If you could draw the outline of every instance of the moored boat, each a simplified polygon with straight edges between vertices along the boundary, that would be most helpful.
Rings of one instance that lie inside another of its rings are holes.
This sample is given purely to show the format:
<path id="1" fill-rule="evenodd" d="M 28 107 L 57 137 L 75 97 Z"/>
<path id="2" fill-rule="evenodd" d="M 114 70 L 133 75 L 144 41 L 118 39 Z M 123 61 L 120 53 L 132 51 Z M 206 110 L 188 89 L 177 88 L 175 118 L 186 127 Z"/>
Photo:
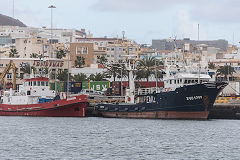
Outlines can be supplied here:
<path id="1" fill-rule="evenodd" d="M 24 79 L 24 84 L 19 86 L 19 90 L 15 91 L 11 89 L 8 91 L 4 91 L 1 97 L 0 112 L 0 116 L 38 116 L 59 117 L 84 117 L 85 115 L 86 108 L 88 104 L 86 95 L 71 96 L 65 97 L 67 96 L 57 94 L 53 91 L 49 89 L 49 79 L 44 77 L 38 77 L 34 78 Z"/>
<path id="2" fill-rule="evenodd" d="M 215 100 L 218 95 L 227 84 L 226 82 L 210 82 L 211 77 L 206 73 L 200 73 L 191 70 L 185 66 L 175 65 L 166 65 L 166 75 L 164 79 L 164 86 L 161 90 L 157 90 L 157 89 L 153 92 L 143 92 L 139 89 L 135 90 L 133 74 L 132 73 L 135 65 L 128 63 L 129 77 L 129 88 L 126 93 L 125 102 L 126 103 L 112 104 L 103 103 L 98 105 L 98 110 L 104 117 L 119 118 L 149 118 L 156 119 L 154 118 L 165 119 L 199 119 L 203 120 L 208 119 L 209 111 L 213 105 Z"/>

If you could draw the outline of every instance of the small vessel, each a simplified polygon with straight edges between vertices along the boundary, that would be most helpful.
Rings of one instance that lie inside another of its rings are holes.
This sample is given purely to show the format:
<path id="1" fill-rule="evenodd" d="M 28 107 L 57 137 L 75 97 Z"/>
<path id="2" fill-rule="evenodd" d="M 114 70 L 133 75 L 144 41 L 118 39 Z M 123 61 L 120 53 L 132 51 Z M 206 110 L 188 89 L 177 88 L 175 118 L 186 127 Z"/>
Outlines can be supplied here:
<path id="1" fill-rule="evenodd" d="M 134 69 L 134 65 L 129 63 L 127 67 L 129 71 L 129 89 L 127 89 L 125 99 L 125 103 L 113 104 L 102 103 L 97 105 L 98 110 L 102 115 L 103 117 L 122 118 L 130 118 L 173 119 L 199 119 L 203 120 L 208 119 L 209 111 L 213 105 L 216 98 L 220 92 L 227 84 L 226 82 L 210 82 L 211 77 L 206 73 L 195 72 L 191 70 L 185 66 L 175 65 L 171 64 L 166 66 L 166 75 L 164 79 L 164 86 L 161 90 L 157 90 L 157 87 L 154 92 L 148 91 L 143 91 L 143 89 L 139 89 L 135 90 L 133 74 L 131 73 Z"/>
<path id="2" fill-rule="evenodd" d="M 2 93 L 0 107 L 0 116 L 38 116 L 59 117 L 84 117 L 85 115 L 86 108 L 88 104 L 86 95 L 81 95 L 69 97 L 61 96 L 57 94 L 53 91 L 49 89 L 49 79 L 45 77 L 35 77 L 33 78 L 25 79 L 23 85 L 20 85 L 18 91 L 14 91 L 11 87 L 9 91 L 3 91 Z"/>

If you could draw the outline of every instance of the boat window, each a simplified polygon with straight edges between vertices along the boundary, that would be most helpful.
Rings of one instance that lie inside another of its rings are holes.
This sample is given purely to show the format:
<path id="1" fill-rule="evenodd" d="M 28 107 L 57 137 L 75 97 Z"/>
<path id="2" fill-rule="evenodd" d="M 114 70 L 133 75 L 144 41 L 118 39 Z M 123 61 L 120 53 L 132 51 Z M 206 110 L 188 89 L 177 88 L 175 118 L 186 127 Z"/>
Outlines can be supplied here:
<path id="1" fill-rule="evenodd" d="M 192 80 L 192 84 L 193 83 L 196 81 Z"/>
<path id="2" fill-rule="evenodd" d="M 36 86 L 36 81 L 34 81 L 33 84 L 33 86 Z"/>
<path id="3" fill-rule="evenodd" d="M 37 86 L 40 86 L 40 81 L 37 81 Z"/>
<path id="4" fill-rule="evenodd" d="M 187 80 L 185 80 L 184 83 L 187 84 Z"/>
<path id="5" fill-rule="evenodd" d="M 180 83 L 182 83 L 182 79 L 180 79 Z"/>
<path id="6" fill-rule="evenodd" d="M 43 80 L 41 83 L 41 86 L 45 86 Z"/>
<path id="7" fill-rule="evenodd" d="M 192 83 L 191 82 L 191 80 L 188 80 L 188 84 Z"/>
<path id="8" fill-rule="evenodd" d="M 198 80 L 195 80 L 196 83 L 198 83 Z"/>
<path id="9" fill-rule="evenodd" d="M 180 80 L 178 78 L 177 82 L 179 85 Z"/>

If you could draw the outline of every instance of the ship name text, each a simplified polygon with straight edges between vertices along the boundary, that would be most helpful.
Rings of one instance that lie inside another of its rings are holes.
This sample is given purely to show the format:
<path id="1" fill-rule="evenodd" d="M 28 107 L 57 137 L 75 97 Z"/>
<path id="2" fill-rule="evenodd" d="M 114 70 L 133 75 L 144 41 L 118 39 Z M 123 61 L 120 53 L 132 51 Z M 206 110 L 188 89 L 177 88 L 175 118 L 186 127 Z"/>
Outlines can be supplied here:
<path id="1" fill-rule="evenodd" d="M 186 100 L 188 101 L 191 100 L 189 101 L 195 100 L 202 99 L 202 96 L 192 96 L 190 97 L 186 97 Z"/>

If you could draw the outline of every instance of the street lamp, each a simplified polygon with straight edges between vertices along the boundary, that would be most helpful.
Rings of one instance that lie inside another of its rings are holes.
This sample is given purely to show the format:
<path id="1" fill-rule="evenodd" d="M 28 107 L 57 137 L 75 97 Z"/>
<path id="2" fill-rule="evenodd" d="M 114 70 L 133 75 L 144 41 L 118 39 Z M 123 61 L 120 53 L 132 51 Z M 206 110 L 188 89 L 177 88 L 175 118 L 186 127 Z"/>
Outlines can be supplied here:
<path id="1" fill-rule="evenodd" d="M 52 43 L 53 35 L 52 31 L 53 25 L 53 9 L 56 8 L 54 5 L 49 5 L 51 6 L 47 7 L 51 9 L 51 37 L 50 44 L 53 44 Z M 55 94 L 57 92 L 57 88 L 56 79 L 56 67 L 55 69 Z M 50 52 L 51 50 L 51 56 L 52 54 L 52 45 L 51 45 L 50 50 L 51 48 Z"/>

